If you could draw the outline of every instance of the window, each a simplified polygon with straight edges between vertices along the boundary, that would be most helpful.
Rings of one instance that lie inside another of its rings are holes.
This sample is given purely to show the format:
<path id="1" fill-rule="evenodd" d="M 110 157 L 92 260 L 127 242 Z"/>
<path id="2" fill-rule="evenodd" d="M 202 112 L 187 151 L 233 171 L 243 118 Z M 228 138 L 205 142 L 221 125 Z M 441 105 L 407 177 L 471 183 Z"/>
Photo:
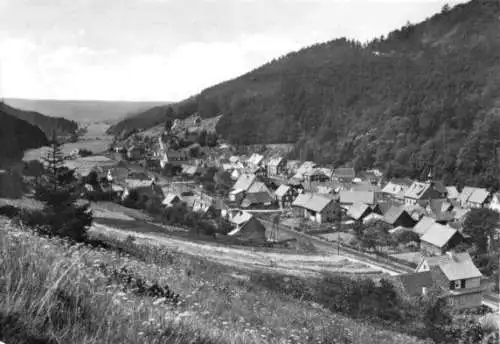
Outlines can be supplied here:
<path id="1" fill-rule="evenodd" d="M 463 279 L 461 281 L 461 288 L 466 288 L 466 281 L 467 280 Z"/>
<path id="2" fill-rule="evenodd" d="M 450 281 L 449 287 L 450 285 L 450 290 L 454 290 L 455 288 L 455 282 L 454 281 Z"/>
<path id="3" fill-rule="evenodd" d="M 458 280 L 456 281 L 455 282 L 455 287 L 456 289 L 460 288 L 460 281 Z"/>

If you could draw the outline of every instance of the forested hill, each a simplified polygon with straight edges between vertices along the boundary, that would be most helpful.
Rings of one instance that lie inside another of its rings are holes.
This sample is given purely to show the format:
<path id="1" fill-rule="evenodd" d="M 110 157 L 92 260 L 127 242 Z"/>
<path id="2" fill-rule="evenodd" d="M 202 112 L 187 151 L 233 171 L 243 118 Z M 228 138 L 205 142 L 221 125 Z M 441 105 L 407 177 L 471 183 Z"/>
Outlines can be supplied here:
<path id="1" fill-rule="evenodd" d="M 283 57 L 238 78 L 207 89 L 197 96 L 179 105 L 184 109 L 197 110 L 202 117 L 224 114 L 216 129 L 234 144 L 288 142 L 297 143 L 296 157 L 334 165 L 353 164 L 357 168 L 378 167 L 388 172 L 389 176 L 401 176 L 418 177 L 433 168 L 434 175 L 443 179 L 448 183 L 469 184 L 497 187 L 500 174 L 497 158 L 497 141 L 500 137 L 500 60 L 500 1 L 478 0 L 449 9 L 445 7 L 442 12 L 417 25 L 408 25 L 366 45 L 344 39 L 339 39 L 310 47 Z M 164 111 L 157 111 L 158 115 L 165 116 Z"/>
<path id="2" fill-rule="evenodd" d="M 19 160 L 22 158 L 24 150 L 38 148 L 48 144 L 47 136 L 37 127 L 25 121 L 10 115 L 11 108 L 0 102 L 0 167 L 4 167 L 11 163 Z"/>
<path id="3" fill-rule="evenodd" d="M 12 116 L 18 118 L 38 127 L 45 133 L 47 137 L 51 137 L 53 132 L 54 132 L 58 135 L 64 136 L 75 133 L 78 128 L 78 124 L 74 121 L 69 120 L 61 117 L 52 117 L 46 116 L 34 111 L 27 111 L 18 109 L 10 106 L 2 102 L 2 110 L 3 112 Z"/>

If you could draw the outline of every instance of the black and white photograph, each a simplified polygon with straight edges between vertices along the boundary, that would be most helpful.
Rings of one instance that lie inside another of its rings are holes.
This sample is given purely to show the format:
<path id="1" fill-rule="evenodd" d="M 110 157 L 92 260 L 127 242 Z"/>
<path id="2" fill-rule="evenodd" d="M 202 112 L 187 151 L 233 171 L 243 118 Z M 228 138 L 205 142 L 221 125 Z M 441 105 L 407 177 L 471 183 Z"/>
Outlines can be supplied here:
<path id="1" fill-rule="evenodd" d="M 500 0 L 0 0 L 0 344 L 500 344 Z"/>

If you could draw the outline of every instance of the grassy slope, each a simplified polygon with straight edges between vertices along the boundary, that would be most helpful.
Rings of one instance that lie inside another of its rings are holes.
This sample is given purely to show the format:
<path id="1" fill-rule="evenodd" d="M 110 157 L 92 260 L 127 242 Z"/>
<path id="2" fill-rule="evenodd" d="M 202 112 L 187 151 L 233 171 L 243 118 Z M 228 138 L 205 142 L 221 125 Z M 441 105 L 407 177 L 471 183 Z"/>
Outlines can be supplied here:
<path id="1" fill-rule="evenodd" d="M 6 220 L 0 219 L 0 286 L 5 292 L 0 294 L 0 321 L 16 327 L 2 327 L 0 339 L 8 343 L 22 343 L 34 338 L 43 338 L 39 343 L 49 343 L 49 338 L 57 338 L 59 342 L 74 343 L 255 343 L 344 343 L 343 338 L 350 331 L 354 343 L 420 343 L 413 338 L 383 330 L 334 314 L 319 307 L 252 286 L 246 281 L 234 277 L 234 270 L 174 252 L 148 253 L 146 248 L 141 249 L 143 261 L 111 251 L 83 246 L 69 247 L 61 241 L 44 239 L 21 231 Z M 107 285 L 109 280 L 97 267 L 102 263 L 110 269 L 125 266 L 136 275 L 151 281 L 156 279 L 181 295 L 181 305 L 175 306 L 159 303 L 150 298 L 137 296 L 129 292 L 122 292 L 120 284 Z"/>

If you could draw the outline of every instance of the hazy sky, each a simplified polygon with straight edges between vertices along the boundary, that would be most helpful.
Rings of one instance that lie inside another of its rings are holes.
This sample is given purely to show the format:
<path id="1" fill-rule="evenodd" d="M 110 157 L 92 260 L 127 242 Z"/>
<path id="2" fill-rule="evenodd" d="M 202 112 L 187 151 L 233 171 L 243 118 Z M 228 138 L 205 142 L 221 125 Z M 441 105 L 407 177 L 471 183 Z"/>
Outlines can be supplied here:
<path id="1" fill-rule="evenodd" d="M 0 96 L 10 97 L 65 99 L 152 100 L 177 101 L 194 94 L 209 86 L 244 73 L 276 57 L 305 46 L 343 36 L 352 37 L 365 41 L 400 27 L 407 22 L 418 22 L 439 11 L 445 3 L 456 4 L 457 1 L 434 0 L 184 0 L 0 0 Z"/>

